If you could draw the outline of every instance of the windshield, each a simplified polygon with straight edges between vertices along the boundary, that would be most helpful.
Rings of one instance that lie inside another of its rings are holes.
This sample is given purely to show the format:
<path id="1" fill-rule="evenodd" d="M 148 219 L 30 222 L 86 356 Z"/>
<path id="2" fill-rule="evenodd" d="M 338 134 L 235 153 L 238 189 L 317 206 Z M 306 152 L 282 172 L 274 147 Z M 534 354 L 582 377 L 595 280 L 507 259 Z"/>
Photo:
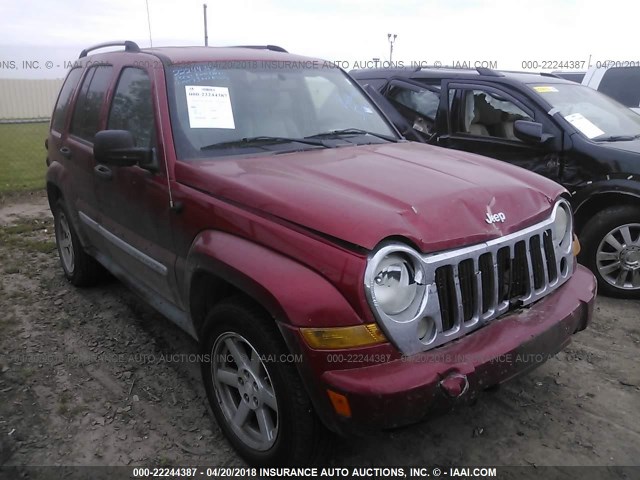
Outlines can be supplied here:
<path id="1" fill-rule="evenodd" d="M 248 62 L 212 62 L 175 65 L 167 68 L 172 127 L 177 156 L 182 160 L 268 152 L 281 153 L 286 151 L 335 147 L 337 137 L 343 145 L 353 144 L 380 143 L 397 140 L 398 136 L 368 99 L 340 69 L 334 67 L 302 68 L 295 62 L 252 61 Z"/>
<path id="2" fill-rule="evenodd" d="M 561 115 L 586 137 L 598 141 L 617 141 L 632 140 L 640 134 L 640 116 L 616 101 L 588 87 L 577 84 L 533 84 L 529 85 L 533 90 L 559 111 Z"/>

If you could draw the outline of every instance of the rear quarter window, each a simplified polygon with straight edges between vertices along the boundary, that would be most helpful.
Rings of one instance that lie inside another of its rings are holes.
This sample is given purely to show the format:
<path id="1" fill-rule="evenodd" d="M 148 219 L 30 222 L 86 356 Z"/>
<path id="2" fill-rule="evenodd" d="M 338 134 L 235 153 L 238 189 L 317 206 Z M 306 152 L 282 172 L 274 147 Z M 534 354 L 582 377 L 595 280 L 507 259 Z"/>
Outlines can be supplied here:
<path id="1" fill-rule="evenodd" d="M 51 129 L 61 133 L 64 129 L 70 102 L 82 73 L 82 68 L 75 68 L 70 71 L 59 94 L 52 117 Z"/>

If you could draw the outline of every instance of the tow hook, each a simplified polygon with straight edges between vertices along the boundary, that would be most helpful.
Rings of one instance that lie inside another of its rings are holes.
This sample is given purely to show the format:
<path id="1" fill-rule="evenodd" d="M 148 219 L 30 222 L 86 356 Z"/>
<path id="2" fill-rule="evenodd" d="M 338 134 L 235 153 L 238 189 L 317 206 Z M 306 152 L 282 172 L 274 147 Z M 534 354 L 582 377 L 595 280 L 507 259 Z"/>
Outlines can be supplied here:
<path id="1" fill-rule="evenodd" d="M 439 386 L 449 397 L 454 398 L 459 398 L 467 392 L 469 388 L 469 383 L 466 375 L 459 373 L 453 373 L 448 375 L 443 379 L 439 382 Z"/>

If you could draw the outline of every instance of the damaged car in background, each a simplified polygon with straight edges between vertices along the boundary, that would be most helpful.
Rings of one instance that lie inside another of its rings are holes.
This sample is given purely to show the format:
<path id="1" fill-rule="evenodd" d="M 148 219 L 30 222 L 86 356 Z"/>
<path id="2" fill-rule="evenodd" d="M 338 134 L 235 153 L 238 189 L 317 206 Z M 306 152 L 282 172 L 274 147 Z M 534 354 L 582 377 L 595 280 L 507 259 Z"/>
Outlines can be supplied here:
<path id="1" fill-rule="evenodd" d="M 407 69 L 357 70 L 349 73 L 365 86 L 406 138 L 448 148 L 486 155 L 543 175 L 565 186 L 573 194 L 570 200 L 575 216 L 575 227 L 582 246 L 579 260 L 596 275 L 601 293 L 622 298 L 640 298 L 640 116 L 608 96 L 576 83 L 559 78 L 554 74 L 503 72 L 480 68 L 475 70 L 437 68 Z"/>

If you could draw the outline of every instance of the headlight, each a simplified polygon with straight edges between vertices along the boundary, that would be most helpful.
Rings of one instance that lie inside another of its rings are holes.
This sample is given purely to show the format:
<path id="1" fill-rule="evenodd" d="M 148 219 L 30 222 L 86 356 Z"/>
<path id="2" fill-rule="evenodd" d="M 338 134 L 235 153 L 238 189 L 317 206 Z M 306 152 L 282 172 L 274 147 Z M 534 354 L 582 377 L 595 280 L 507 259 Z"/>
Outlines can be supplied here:
<path id="1" fill-rule="evenodd" d="M 392 254 L 383 258 L 375 272 L 373 288 L 374 297 L 382 310 L 389 315 L 395 315 L 407 309 L 416 297 L 417 289 L 415 274 L 412 267 L 407 260 L 403 259 L 401 255 L 396 254 Z"/>
<path id="2" fill-rule="evenodd" d="M 421 260 L 413 250 L 405 246 L 398 245 L 385 247 L 378 251 L 369 262 L 365 276 L 368 290 L 372 301 L 379 312 L 398 321 L 410 321 L 419 308 L 425 295 L 424 274 Z"/>
<path id="3" fill-rule="evenodd" d="M 556 206 L 555 217 L 552 230 L 553 241 L 555 245 L 563 245 L 568 240 L 570 244 L 572 236 L 572 218 L 569 204 L 565 201 L 560 201 Z"/>

